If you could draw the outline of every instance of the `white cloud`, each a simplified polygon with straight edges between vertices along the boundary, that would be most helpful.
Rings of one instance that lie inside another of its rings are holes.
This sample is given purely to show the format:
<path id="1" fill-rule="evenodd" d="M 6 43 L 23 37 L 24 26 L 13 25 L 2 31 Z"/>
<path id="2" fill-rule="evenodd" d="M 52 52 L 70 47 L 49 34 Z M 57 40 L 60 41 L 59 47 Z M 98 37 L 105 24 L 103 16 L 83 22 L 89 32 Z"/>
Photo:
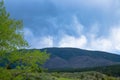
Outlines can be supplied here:
<path id="1" fill-rule="evenodd" d="M 48 36 L 49 37 L 36 38 L 32 41 L 32 48 L 37 48 L 38 49 L 48 47 L 53 47 L 53 41 L 52 37 Z"/>
<path id="2" fill-rule="evenodd" d="M 86 33 L 90 35 L 88 36 L 84 35 L 81 33 L 80 32 L 81 36 L 77 38 L 73 36 L 65 35 L 63 36 L 59 43 L 59 47 L 72 47 L 85 49 L 92 50 L 97 50 L 101 51 L 114 52 L 120 51 L 120 25 L 114 26 L 113 26 L 110 28 L 108 28 L 108 32 L 109 32 L 107 36 L 106 35 L 102 35 L 98 37 L 97 34 L 99 31 L 99 24 L 97 23 L 93 25 L 93 28 L 92 26 L 90 32 L 88 32 Z M 77 32 L 77 27 L 76 30 Z"/>
<path id="3" fill-rule="evenodd" d="M 86 49 L 93 50 L 98 50 L 102 51 L 115 52 L 120 51 L 120 25 L 116 25 L 118 26 L 113 26 L 109 29 L 109 33 L 108 36 L 100 37 L 97 38 L 96 35 L 90 34 L 91 38 L 89 39 L 91 39 L 89 43 L 86 43 L 90 46 L 86 47 Z"/>
<path id="4" fill-rule="evenodd" d="M 87 49 L 94 50 L 107 51 L 113 51 L 111 50 L 112 48 L 112 43 L 109 39 L 99 38 L 95 39 L 97 38 L 93 39 L 89 44 L 88 42 L 89 46 L 88 45 Z"/>
<path id="5" fill-rule="evenodd" d="M 56 40 L 54 44 L 53 39 L 54 38 L 52 36 L 41 36 L 43 37 L 35 36 L 31 29 L 25 28 L 24 30 L 25 34 L 24 34 L 26 39 L 29 43 L 31 47 L 32 48 L 36 48 L 53 47 L 53 43 L 56 47 L 57 45 L 56 43 L 60 44 L 57 46 L 63 47 L 74 47 L 87 49 L 98 50 L 113 52 L 116 51 L 120 51 L 120 24 L 118 24 L 114 26 L 108 26 L 117 23 L 120 19 L 120 0 L 31 0 L 32 1 L 24 0 L 17 0 L 19 1 L 13 0 L 13 2 L 12 2 L 9 0 L 5 0 L 6 5 L 9 3 L 8 9 L 9 8 L 9 5 L 13 12 L 13 9 L 17 7 L 14 6 L 18 6 L 18 8 L 21 6 L 25 6 L 27 7 L 25 8 L 29 8 L 28 11 L 26 12 L 29 12 L 29 9 L 31 10 L 30 6 L 37 3 L 38 4 L 31 7 L 40 7 L 37 5 L 44 5 L 47 9 L 50 3 L 51 6 L 53 4 L 49 1 L 50 1 L 54 2 L 52 7 L 56 7 L 56 11 L 51 14 L 55 13 L 58 14 L 53 17 L 51 15 L 50 20 L 47 16 L 49 15 L 47 14 L 43 15 L 45 16 L 45 17 L 40 19 L 43 19 L 45 18 L 45 24 L 51 26 L 50 28 L 46 27 L 44 32 L 42 34 L 46 33 L 49 35 L 49 30 L 48 32 L 45 30 L 49 29 L 48 30 L 50 29 L 50 32 L 53 32 L 53 35 L 53 36 L 57 36 L 57 37 L 62 39 L 59 41 Z M 78 16 L 82 16 L 84 18 L 88 18 L 81 21 L 85 24 L 89 24 L 89 22 L 90 18 L 91 20 L 90 25 L 86 26 L 84 26 L 78 21 L 81 19 L 76 17 Z M 64 24 L 64 21 L 61 21 L 65 19 L 65 20 L 72 19 L 65 16 L 63 15 L 68 13 L 69 17 L 73 17 L 70 24 Z M 44 25 L 44 19 L 41 23 L 42 24 L 38 24 L 39 22 L 33 24 L 42 26 L 43 23 Z M 95 21 L 96 19 L 95 23 L 91 18 L 94 18 L 94 16 L 91 17 L 91 14 L 95 15 Z M 62 9 L 65 9 L 66 11 L 62 12 L 58 11 Z M 43 12 L 42 13 L 44 14 L 44 10 L 45 12 L 48 10 L 43 8 Z M 89 28 L 91 30 L 84 30 L 84 27 L 86 27 L 85 29 Z M 60 25 L 58 25 L 57 20 L 60 21 Z M 40 30 L 44 28 L 42 27 L 35 28 L 37 29 L 41 28 Z M 102 35 L 103 28 L 106 33 L 103 33 Z M 58 17 L 62 18 L 61 17 L 62 15 L 63 19 L 59 19 Z M 96 10 L 101 10 L 97 12 L 96 14 Z M 74 8 L 73 12 L 70 11 Z M 110 29 L 106 30 L 106 27 Z M 57 31 L 58 31 L 60 35 L 58 35 Z M 76 35 L 81 37 L 75 37 Z M 108 13 L 103 13 L 104 11 Z M 101 18 L 96 18 L 96 16 Z M 66 28 L 68 29 L 64 30 L 62 30 Z M 110 30 L 108 34 L 107 32 L 109 30 Z M 99 36 L 99 34 L 100 30 L 101 32 Z M 99 16 L 98 12 L 99 13 L 101 14 Z M 30 3 L 28 4 L 26 5 L 26 3 Z M 104 26 L 100 26 L 100 24 L 102 25 Z M 16 3 L 13 5 L 11 4 Z M 54 33 L 55 33 L 57 34 L 54 35 Z M 46 3 L 47 1 L 48 1 L 48 3 Z M 54 6 L 55 3 L 56 6 Z M 24 10 L 26 11 L 28 9 Z M 103 12 L 100 11 L 103 10 Z M 49 22 L 50 24 L 50 25 L 48 24 Z M 38 32 L 40 31 L 38 30 L 37 30 Z M 79 13 L 81 12 L 82 14 Z M 85 14 L 87 15 L 82 15 Z M 47 21 L 48 18 L 49 20 Z M 88 21 L 86 20 L 89 19 Z M 64 27 L 59 27 L 62 26 Z M 106 36 L 107 33 L 108 35 Z M 83 9 L 83 13 L 82 11 Z M 109 20 L 110 18 L 110 22 Z"/>
<path id="6" fill-rule="evenodd" d="M 86 37 L 84 35 L 80 36 L 82 37 L 76 38 L 72 36 L 64 35 L 64 36 L 59 43 L 59 47 L 71 47 L 82 48 L 86 45 L 87 41 Z"/>
<path id="7" fill-rule="evenodd" d="M 111 37 L 110 35 L 110 39 L 112 42 L 115 50 L 120 50 L 120 25 L 119 25 L 116 27 L 111 28 L 110 33 Z"/>
<path id="8" fill-rule="evenodd" d="M 72 36 L 65 34 L 64 35 L 61 39 L 62 40 L 58 41 L 58 47 L 72 47 L 85 49 L 92 50 L 97 50 L 104 51 L 113 52 L 120 51 L 120 25 L 116 25 L 118 26 L 113 26 L 109 29 L 109 33 L 108 36 L 95 37 L 98 35 L 95 33 L 88 32 L 89 34 L 89 38 L 81 33 L 80 32 L 81 36 L 79 37 Z M 53 37 L 49 36 L 39 37 L 35 37 L 31 30 L 26 28 L 24 30 L 25 34 L 24 34 L 26 39 L 30 44 L 31 47 L 29 48 L 36 48 L 38 49 L 48 47 L 54 47 L 53 44 L 56 45 L 53 41 Z M 99 25 L 94 25 L 93 28 L 96 26 L 97 26 Z M 94 29 L 90 29 L 93 31 L 94 31 Z M 77 31 L 77 28 L 76 29 Z"/>
<path id="9" fill-rule="evenodd" d="M 59 40 L 58 43 L 58 47 L 72 47 L 85 49 L 92 50 L 98 50 L 102 51 L 115 52 L 120 51 L 120 26 L 119 24 L 115 26 L 113 26 L 109 29 L 107 30 L 109 30 L 109 34 L 106 36 L 102 35 L 101 37 L 96 37 L 97 35 L 96 33 L 92 33 L 91 30 L 92 31 L 94 32 L 94 28 L 93 30 L 94 27 L 97 28 L 94 26 L 100 26 L 96 24 L 93 26 L 93 28 L 92 27 L 90 32 L 89 32 L 88 31 L 89 37 L 86 37 L 88 36 L 81 34 L 83 33 L 79 33 L 82 35 L 79 37 L 71 36 L 66 34 L 65 33 L 63 37 L 62 35 L 60 42 Z M 53 41 L 53 37 L 49 36 L 39 37 L 35 37 L 31 30 L 26 28 L 24 30 L 25 34 L 24 34 L 26 39 L 30 44 L 31 47 L 29 48 L 39 48 L 37 49 L 48 47 L 54 47 L 53 44 L 56 45 Z M 76 30 L 77 32 L 77 27 L 75 28 Z M 77 24 L 79 23 L 77 22 L 76 22 Z"/>
<path id="10" fill-rule="evenodd" d="M 84 27 L 79 21 L 76 15 L 75 15 L 72 17 L 73 19 L 72 23 L 68 26 L 70 29 L 72 27 L 73 31 L 74 31 L 78 34 L 82 36 L 78 37 L 72 36 L 65 34 L 64 33 L 60 41 L 59 42 L 58 46 L 61 47 L 72 47 L 81 48 L 85 47 L 85 46 L 87 42 L 87 40 L 85 36 L 83 35 L 82 34 Z M 70 27 L 70 26 L 71 26 L 71 27 Z"/>
<path id="11" fill-rule="evenodd" d="M 30 48 L 37 48 L 38 49 L 48 47 L 53 47 L 53 38 L 50 36 L 39 37 L 37 36 L 38 37 L 34 36 L 34 35 L 30 29 L 26 28 L 24 30 L 24 35 L 26 40 L 29 42 Z"/>

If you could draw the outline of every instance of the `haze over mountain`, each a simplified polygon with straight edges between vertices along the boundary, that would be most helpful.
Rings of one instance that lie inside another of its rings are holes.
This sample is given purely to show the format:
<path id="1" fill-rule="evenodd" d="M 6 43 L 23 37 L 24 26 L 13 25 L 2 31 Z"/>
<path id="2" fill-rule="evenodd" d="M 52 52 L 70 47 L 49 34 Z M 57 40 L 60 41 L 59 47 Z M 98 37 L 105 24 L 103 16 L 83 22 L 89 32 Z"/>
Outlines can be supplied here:
<path id="1" fill-rule="evenodd" d="M 41 49 L 41 51 L 47 50 L 46 51 L 51 54 L 51 56 L 49 60 L 48 60 L 44 66 L 50 69 L 61 68 L 82 68 L 89 67 L 104 66 L 116 64 L 120 64 L 120 55 L 118 55 L 106 52 L 96 51 L 92 51 L 84 50 L 76 48 L 43 48 L 45 49 Z"/>

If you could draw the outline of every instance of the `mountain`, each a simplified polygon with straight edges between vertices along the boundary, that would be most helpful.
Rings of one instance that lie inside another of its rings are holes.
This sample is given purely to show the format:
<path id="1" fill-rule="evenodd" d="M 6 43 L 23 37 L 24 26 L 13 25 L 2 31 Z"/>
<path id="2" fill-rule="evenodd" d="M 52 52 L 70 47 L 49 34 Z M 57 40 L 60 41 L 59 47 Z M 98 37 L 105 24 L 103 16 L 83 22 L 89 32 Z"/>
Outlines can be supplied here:
<path id="1" fill-rule="evenodd" d="M 50 69 L 71 68 L 84 68 L 91 67 L 104 66 L 118 64 L 120 64 L 120 55 L 115 54 L 106 52 L 98 51 L 92 51 L 80 49 L 74 48 L 46 48 L 42 49 L 39 50 L 43 51 L 46 50 L 48 54 L 49 52 L 50 54 L 51 55 L 49 60 L 44 64 L 44 67 Z"/>

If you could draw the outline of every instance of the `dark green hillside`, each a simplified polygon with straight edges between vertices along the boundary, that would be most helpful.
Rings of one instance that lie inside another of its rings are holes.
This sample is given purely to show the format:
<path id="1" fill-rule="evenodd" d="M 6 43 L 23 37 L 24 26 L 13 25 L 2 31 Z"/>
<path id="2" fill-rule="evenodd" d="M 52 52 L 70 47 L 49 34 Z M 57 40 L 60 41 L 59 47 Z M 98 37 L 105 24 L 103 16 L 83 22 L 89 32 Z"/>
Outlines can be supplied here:
<path id="1" fill-rule="evenodd" d="M 98 51 L 92 51 L 80 49 L 74 48 L 44 48 L 46 49 L 41 49 L 41 51 L 42 51 L 46 50 L 48 54 L 49 52 L 51 55 L 50 59 L 48 60 L 44 66 L 49 69 L 53 69 L 60 68 L 58 69 L 62 68 L 60 69 L 67 68 L 86 68 L 102 66 L 107 66 L 111 65 L 120 64 L 120 55 L 115 54 L 106 52 Z"/>
<path id="2" fill-rule="evenodd" d="M 71 58 L 71 57 L 80 56 L 89 56 L 95 58 L 104 58 L 111 61 L 120 62 L 120 55 L 115 54 L 106 52 L 98 51 L 92 51 L 80 49 L 74 48 L 45 48 L 40 50 L 44 51 L 45 49 L 49 54 L 50 52 L 52 56 L 58 56 L 62 58 L 67 60 Z"/>

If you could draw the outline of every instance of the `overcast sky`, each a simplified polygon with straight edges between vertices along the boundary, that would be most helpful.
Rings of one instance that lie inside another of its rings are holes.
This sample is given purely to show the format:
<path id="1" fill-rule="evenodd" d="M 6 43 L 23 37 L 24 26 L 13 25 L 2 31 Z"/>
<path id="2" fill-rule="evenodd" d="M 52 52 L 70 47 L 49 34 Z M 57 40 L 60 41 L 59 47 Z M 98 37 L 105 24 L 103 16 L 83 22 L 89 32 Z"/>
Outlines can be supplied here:
<path id="1" fill-rule="evenodd" d="M 53 47 L 72 47 L 85 49 L 92 50 L 99 50 L 103 51 L 114 52 L 120 54 L 120 0 L 5 0 L 5 5 L 8 12 L 10 13 L 12 18 L 18 19 L 22 19 L 24 24 L 24 32 L 25 38 L 29 43 L 31 47 L 31 48 L 35 48 L 40 49 L 38 48 Z"/>

